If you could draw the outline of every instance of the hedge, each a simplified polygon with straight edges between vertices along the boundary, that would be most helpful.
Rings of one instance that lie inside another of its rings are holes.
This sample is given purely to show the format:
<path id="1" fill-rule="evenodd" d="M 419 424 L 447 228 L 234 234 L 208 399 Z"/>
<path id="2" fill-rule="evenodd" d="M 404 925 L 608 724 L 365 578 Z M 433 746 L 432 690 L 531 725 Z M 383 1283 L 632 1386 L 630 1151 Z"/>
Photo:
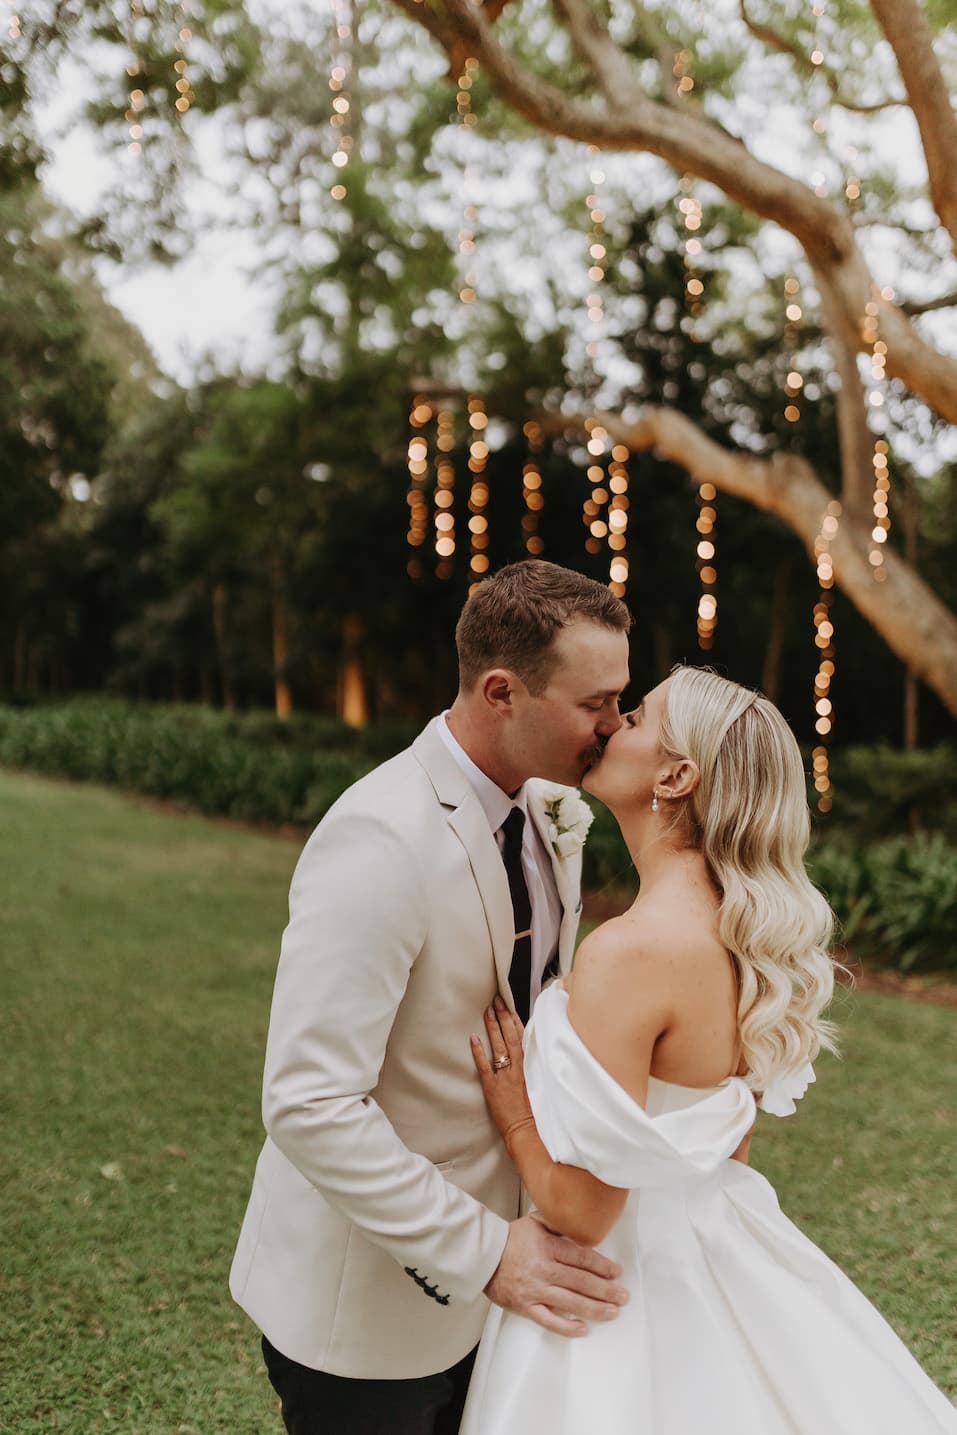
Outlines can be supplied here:
<path id="1" fill-rule="evenodd" d="M 29 768 L 60 777 L 107 783 L 183 803 L 204 812 L 275 824 L 314 825 L 351 782 L 412 740 L 418 723 L 375 723 L 360 733 L 333 719 L 301 715 L 284 724 L 268 713 L 228 714 L 194 706 L 140 705 L 116 699 L 84 698 L 57 705 L 17 708 L 0 706 L 0 765 Z M 818 826 L 809 861 L 810 872 L 837 912 L 841 939 L 858 955 L 872 955 L 903 970 L 957 967 L 957 805 L 957 752 L 945 746 L 907 754 L 880 747 L 836 751 L 831 765 L 837 792 L 836 813 Z M 594 800 L 595 820 L 584 851 L 584 883 L 587 888 L 627 887 L 635 881 L 630 859 L 612 815 Z M 938 830 L 907 835 L 900 830 L 915 821 Z"/>

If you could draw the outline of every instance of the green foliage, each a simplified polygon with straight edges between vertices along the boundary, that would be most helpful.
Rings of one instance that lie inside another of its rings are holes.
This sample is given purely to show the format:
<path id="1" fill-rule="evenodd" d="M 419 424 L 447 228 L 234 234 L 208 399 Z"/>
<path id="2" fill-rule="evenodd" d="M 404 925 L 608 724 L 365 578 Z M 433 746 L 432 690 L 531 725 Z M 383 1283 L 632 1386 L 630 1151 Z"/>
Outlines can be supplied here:
<path id="1" fill-rule="evenodd" d="M 269 823 L 313 824 L 354 780 L 373 765 L 347 727 L 329 720 L 300 718 L 278 742 L 272 720 L 258 713 L 246 718 L 193 707 L 132 705 L 117 700 L 81 699 L 62 706 L 19 709 L 0 708 L 0 763 L 81 781 L 107 783 L 186 805 L 204 812 Z"/>
<path id="2" fill-rule="evenodd" d="M 873 955 L 903 971 L 919 969 L 957 969 L 957 848 L 938 833 L 890 839 L 868 845 L 849 847 L 821 843 L 812 850 L 810 866 L 812 876 L 835 908 L 841 927 L 839 935 L 856 956 Z"/>
<path id="3" fill-rule="evenodd" d="M 867 840 L 920 827 L 945 833 L 951 841 L 957 841 L 957 748 L 944 742 L 934 747 L 907 752 L 882 743 L 875 746 L 858 745 L 834 749 L 829 769 L 836 794 L 833 825 L 830 817 L 819 825 L 822 838 L 826 838 L 832 825 L 859 838 Z"/>
<path id="4" fill-rule="evenodd" d="M 0 764 L 76 780 L 113 784 L 211 813 L 273 824 L 313 825 L 352 782 L 411 742 L 420 727 L 416 720 L 382 721 L 357 732 L 335 719 L 300 715 L 282 723 L 268 712 L 229 713 L 193 705 L 135 704 L 116 699 L 84 698 L 60 705 L 0 709 Z M 858 955 L 872 955 L 903 970 L 957 967 L 957 847 L 941 832 L 908 836 L 901 832 L 915 801 L 932 792 L 938 801 L 955 757 L 949 748 L 893 756 L 898 762 L 885 761 L 884 749 L 855 749 L 846 754 L 846 771 L 862 774 L 857 807 L 849 810 L 847 825 L 833 826 L 811 846 L 811 874 L 835 908 L 840 925 L 839 938 Z M 588 799 L 596 816 L 583 852 L 583 885 L 593 891 L 634 887 L 637 878 L 614 816 L 599 801 Z M 904 796 L 893 809 L 872 777 L 878 771 L 886 784 L 904 784 Z M 873 835 L 887 830 L 892 810 L 897 814 L 898 836 L 874 842 Z M 940 818 L 954 810 L 946 804 L 935 809 Z M 867 817 L 881 811 L 885 827 Z"/>

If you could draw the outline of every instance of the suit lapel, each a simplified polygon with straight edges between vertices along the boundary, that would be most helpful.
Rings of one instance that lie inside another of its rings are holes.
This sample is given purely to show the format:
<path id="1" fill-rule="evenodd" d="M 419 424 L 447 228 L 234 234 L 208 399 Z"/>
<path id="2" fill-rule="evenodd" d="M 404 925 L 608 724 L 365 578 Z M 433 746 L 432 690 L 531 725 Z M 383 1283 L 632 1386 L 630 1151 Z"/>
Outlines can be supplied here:
<path id="1" fill-rule="evenodd" d="M 508 977 L 514 946 L 514 924 L 510 894 L 502 857 L 481 804 L 471 785 L 435 729 L 441 718 L 435 718 L 413 744 L 413 751 L 432 781 L 439 801 L 449 809 L 447 820 L 466 852 L 484 909 L 500 991 L 507 1003 L 513 1006 Z"/>

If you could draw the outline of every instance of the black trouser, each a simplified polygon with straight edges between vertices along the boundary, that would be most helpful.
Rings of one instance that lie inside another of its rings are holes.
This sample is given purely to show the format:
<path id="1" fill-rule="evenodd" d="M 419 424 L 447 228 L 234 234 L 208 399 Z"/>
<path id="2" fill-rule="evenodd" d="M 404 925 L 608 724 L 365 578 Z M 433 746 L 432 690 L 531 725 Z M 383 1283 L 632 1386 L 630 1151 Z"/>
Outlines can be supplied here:
<path id="1" fill-rule="evenodd" d="M 450 1370 L 427 1376 L 407 1379 L 359 1379 L 333 1375 L 303 1366 L 277 1351 L 263 1336 L 262 1349 L 269 1378 L 282 1403 L 282 1417 L 288 1435 L 457 1435 L 475 1355 L 474 1350 Z"/>

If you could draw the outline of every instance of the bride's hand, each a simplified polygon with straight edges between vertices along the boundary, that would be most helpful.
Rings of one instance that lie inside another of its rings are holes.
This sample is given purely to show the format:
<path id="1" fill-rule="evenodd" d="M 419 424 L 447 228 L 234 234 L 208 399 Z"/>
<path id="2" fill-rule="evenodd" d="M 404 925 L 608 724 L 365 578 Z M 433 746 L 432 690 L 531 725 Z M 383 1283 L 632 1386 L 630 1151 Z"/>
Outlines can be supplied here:
<path id="1" fill-rule="evenodd" d="M 509 1011 L 500 997 L 496 997 L 494 1005 L 485 1011 L 485 1023 L 492 1055 L 491 1064 L 477 1035 L 470 1038 L 472 1054 L 481 1082 L 486 1102 L 497 1127 L 504 1138 L 518 1126 L 534 1123 L 524 1078 L 522 1040 L 524 1028 L 519 1018 Z"/>

